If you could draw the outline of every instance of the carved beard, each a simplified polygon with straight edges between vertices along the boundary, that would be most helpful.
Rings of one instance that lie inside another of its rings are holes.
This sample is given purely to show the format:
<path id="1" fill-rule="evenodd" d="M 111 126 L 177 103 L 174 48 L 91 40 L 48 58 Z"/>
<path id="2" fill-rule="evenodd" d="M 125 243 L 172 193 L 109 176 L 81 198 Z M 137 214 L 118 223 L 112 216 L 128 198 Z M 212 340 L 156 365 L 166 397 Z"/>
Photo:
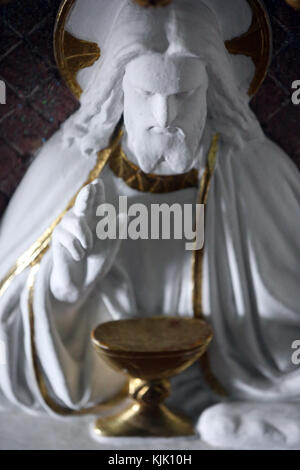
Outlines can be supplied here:
<path id="1" fill-rule="evenodd" d="M 206 118 L 206 113 L 201 117 L 201 121 L 196 123 L 190 131 L 188 136 L 181 128 L 172 134 L 156 134 L 151 128 L 146 130 L 133 133 L 132 130 L 128 133 L 128 145 L 138 162 L 139 166 L 143 172 L 148 173 L 154 172 L 158 164 L 165 160 L 170 168 L 172 173 L 177 174 L 188 172 L 195 164 L 201 138 L 203 134 Z"/>
<path id="2" fill-rule="evenodd" d="M 135 139 L 135 154 L 137 157 L 141 168 L 145 173 L 153 172 L 159 163 L 164 159 L 168 164 L 174 173 L 182 173 L 189 170 L 194 161 L 194 149 L 190 148 L 187 142 L 186 135 L 181 131 L 177 131 L 176 135 L 155 135 L 149 130 L 144 132 L 142 138 Z"/>

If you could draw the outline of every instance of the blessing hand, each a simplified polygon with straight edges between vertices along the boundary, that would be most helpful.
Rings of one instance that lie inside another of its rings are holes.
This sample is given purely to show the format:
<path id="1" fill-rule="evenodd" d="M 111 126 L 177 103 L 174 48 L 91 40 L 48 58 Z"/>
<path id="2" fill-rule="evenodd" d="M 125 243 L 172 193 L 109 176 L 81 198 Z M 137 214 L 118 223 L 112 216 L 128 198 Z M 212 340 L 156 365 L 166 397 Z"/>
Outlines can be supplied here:
<path id="1" fill-rule="evenodd" d="M 65 215 L 60 223 L 54 230 L 52 240 L 52 249 L 53 265 L 50 284 L 53 295 L 59 300 L 67 302 L 75 302 L 95 280 L 105 276 L 113 264 L 121 242 L 120 238 L 102 240 L 98 240 L 96 232 L 97 219 L 96 212 L 99 205 L 105 203 L 105 194 L 103 182 L 96 179 L 94 182 L 84 187 L 78 194 L 74 207 Z M 125 230 L 127 216 L 123 214 L 118 214 L 116 223 L 120 225 L 120 234 Z"/>

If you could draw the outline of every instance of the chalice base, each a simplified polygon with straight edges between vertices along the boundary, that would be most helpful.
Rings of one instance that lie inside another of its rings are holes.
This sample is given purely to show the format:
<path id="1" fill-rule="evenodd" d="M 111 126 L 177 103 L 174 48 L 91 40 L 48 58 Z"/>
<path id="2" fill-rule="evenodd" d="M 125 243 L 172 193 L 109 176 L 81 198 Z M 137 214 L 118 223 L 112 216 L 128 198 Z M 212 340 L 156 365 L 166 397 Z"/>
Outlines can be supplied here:
<path id="1" fill-rule="evenodd" d="M 190 436 L 195 434 L 192 423 L 185 417 L 172 411 L 166 407 L 164 403 L 171 390 L 169 379 L 188 368 L 205 352 L 212 337 L 212 331 L 208 324 L 198 319 L 157 316 L 156 317 L 114 321 L 101 324 L 93 331 L 92 340 L 97 352 L 107 364 L 116 370 L 125 373 L 129 376 L 128 394 L 132 404 L 116 414 L 106 417 L 101 417 L 96 421 L 94 429 L 98 436 L 113 437 L 167 437 Z"/>
<path id="2" fill-rule="evenodd" d="M 102 418 L 98 418 L 93 429 L 97 435 L 103 437 L 169 437 L 190 436 L 195 434 L 194 428 L 192 422 L 186 417 L 176 414 L 162 404 L 155 406 L 148 406 L 135 402 L 124 410 L 114 415 Z"/>

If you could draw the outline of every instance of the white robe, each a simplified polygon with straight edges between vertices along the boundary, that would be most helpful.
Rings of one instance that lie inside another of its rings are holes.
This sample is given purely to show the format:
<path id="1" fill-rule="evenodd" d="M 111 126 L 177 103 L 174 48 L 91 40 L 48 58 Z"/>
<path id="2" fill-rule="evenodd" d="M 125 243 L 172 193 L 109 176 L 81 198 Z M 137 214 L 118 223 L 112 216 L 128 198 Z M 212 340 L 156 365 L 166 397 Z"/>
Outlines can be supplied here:
<path id="1" fill-rule="evenodd" d="M 295 166 L 280 148 L 266 138 L 262 141 L 249 143 L 243 150 L 233 150 L 221 141 L 217 163 L 209 194 L 206 216 L 203 296 L 205 317 L 213 325 L 214 339 L 208 353 L 213 371 L 232 398 L 297 402 L 300 386 L 300 371 L 291 361 L 293 340 L 300 339 L 300 274 L 298 258 L 300 251 L 299 222 L 299 175 Z M 43 258 L 36 279 L 34 290 L 35 339 L 38 358 L 50 395 L 63 406 L 72 409 L 87 407 L 114 395 L 122 386 L 124 379 L 96 358 L 90 342 L 90 332 L 99 322 L 139 314 L 193 315 L 192 300 L 191 253 L 184 250 L 184 241 L 125 241 L 111 271 L 101 283 L 96 283 L 92 292 L 75 305 L 66 305 L 55 300 L 48 285 L 52 265 L 51 248 Z M 2 220 L 0 238 L 0 273 L 2 278 L 16 260 L 43 232 L 63 209 L 86 178 L 95 161 L 86 159 L 76 148 L 62 149 L 60 130 L 41 150 L 13 197 Z M 14 279 L 0 299 L 0 338 L 6 347 L 6 365 L 0 366 L 0 390 L 4 401 L 9 400 L 29 410 L 49 409 L 37 385 L 33 366 L 28 306 L 28 268 Z M 108 203 L 121 193 L 136 202 L 196 202 L 197 190 L 189 189 L 162 195 L 143 194 L 129 188 L 107 168 L 101 175 L 107 189 Z M 202 386 L 199 371 L 199 388 L 192 387 L 196 396 Z M 186 378 L 185 391 L 191 388 Z M 190 380 L 198 380 L 197 372 Z M 191 396 L 190 401 L 198 399 Z"/>

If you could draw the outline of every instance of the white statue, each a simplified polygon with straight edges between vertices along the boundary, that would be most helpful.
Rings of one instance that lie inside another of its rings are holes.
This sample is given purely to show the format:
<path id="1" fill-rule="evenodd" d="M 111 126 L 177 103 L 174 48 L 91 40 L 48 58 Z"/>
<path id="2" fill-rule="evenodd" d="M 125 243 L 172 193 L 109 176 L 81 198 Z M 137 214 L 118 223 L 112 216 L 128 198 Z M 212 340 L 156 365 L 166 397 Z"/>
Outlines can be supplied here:
<path id="1" fill-rule="evenodd" d="M 265 445 L 291 446 L 300 442 L 300 420 L 299 409 L 300 371 L 291 361 L 293 341 L 300 338 L 299 283 L 299 175 L 289 157 L 263 134 L 257 120 L 248 107 L 248 95 L 236 83 L 217 18 L 207 2 L 199 0 L 174 0 L 164 8 L 142 8 L 131 1 L 121 2 L 103 55 L 93 68 L 93 74 L 81 98 L 81 107 L 43 147 L 17 190 L 2 220 L 0 239 L 0 273 L 3 278 L 16 261 L 59 216 L 95 166 L 98 151 L 106 147 L 120 119 L 124 114 L 123 150 L 128 159 L 144 172 L 159 175 L 177 175 L 197 167 L 200 179 L 206 167 L 208 152 L 215 133 L 220 136 L 216 165 L 209 192 L 206 216 L 202 295 L 203 316 L 213 326 L 214 338 L 209 355 L 212 372 L 227 392 L 226 398 L 219 398 L 207 387 L 199 366 L 195 367 L 179 378 L 173 400 L 186 401 L 186 410 L 192 414 L 206 404 L 212 404 L 200 417 L 197 427 L 202 439 L 216 446 Z M 22 270 L 23 257 L 12 275 L 7 277 L 0 299 L 0 339 L 5 343 L 7 362 L 0 369 L 0 401 L 11 402 L 31 411 L 55 411 L 54 401 L 61 410 L 81 410 L 115 395 L 123 387 L 123 378 L 98 361 L 90 343 L 90 332 L 99 322 L 139 315 L 193 315 L 191 263 L 193 255 L 184 248 L 185 240 L 99 240 L 96 235 L 96 208 L 104 201 L 116 204 L 119 194 L 148 205 L 155 203 L 196 203 L 198 190 L 194 187 L 163 193 L 142 192 L 129 186 L 106 165 L 99 177 L 79 191 L 74 207 L 69 210 L 54 230 L 49 249 L 40 259 L 40 264 Z M 122 232 L 126 227 L 126 215 L 119 216 Z"/>

